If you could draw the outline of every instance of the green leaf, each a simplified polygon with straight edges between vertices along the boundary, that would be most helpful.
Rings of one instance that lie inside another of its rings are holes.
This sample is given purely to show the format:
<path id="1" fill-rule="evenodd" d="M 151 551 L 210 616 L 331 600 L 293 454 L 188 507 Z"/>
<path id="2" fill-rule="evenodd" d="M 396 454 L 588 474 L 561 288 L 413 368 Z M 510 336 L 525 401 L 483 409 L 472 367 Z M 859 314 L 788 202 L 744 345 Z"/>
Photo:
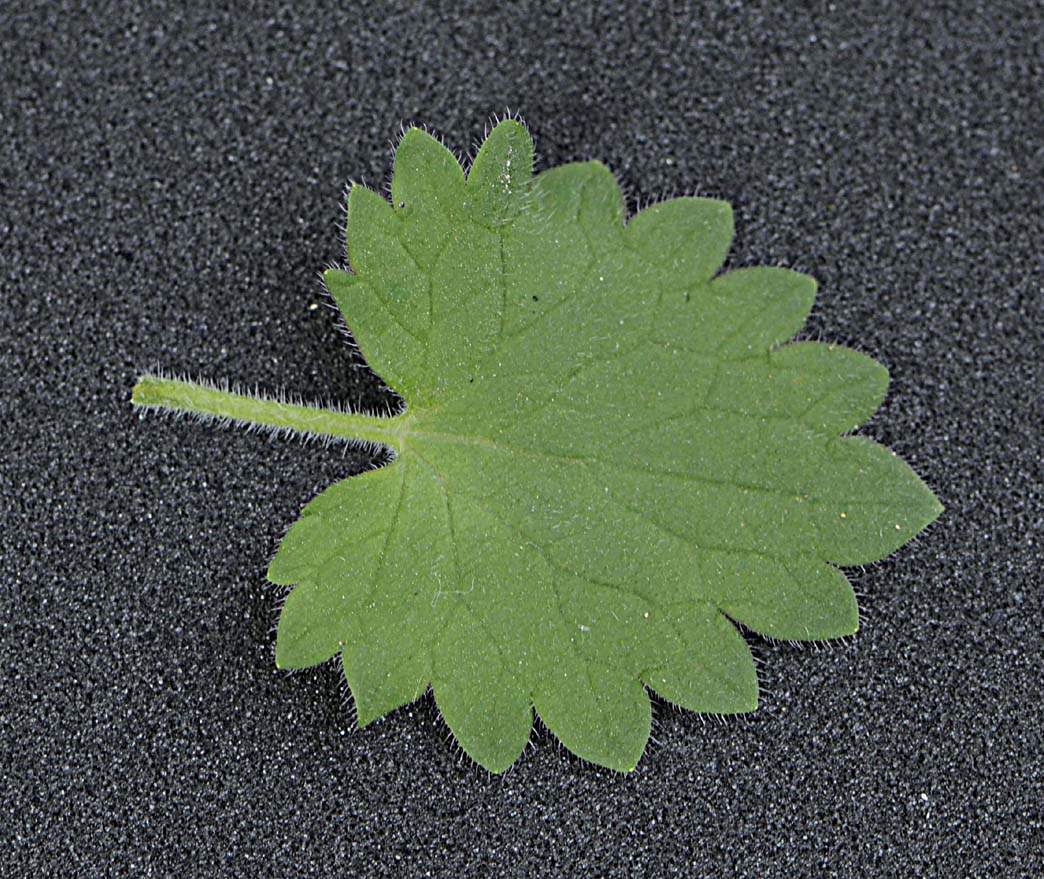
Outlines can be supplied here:
<path id="1" fill-rule="evenodd" d="M 754 710 L 759 690 L 750 652 L 734 621 L 773 638 L 808 640 L 849 636 L 859 627 L 856 599 L 840 566 L 869 563 L 899 548 L 939 515 L 942 506 L 911 469 L 890 451 L 864 438 L 845 435 L 870 417 L 885 396 L 889 373 L 870 357 L 837 346 L 788 340 L 803 326 L 816 292 L 812 278 L 777 267 L 719 273 L 732 237 L 732 209 L 722 201 L 684 197 L 653 206 L 627 221 L 620 189 L 609 170 L 593 161 L 532 173 L 532 144 L 523 126 L 510 120 L 495 126 L 467 174 L 438 140 L 415 128 L 405 134 L 396 152 L 391 200 L 355 185 L 348 201 L 347 242 L 351 271 L 329 270 L 325 278 L 369 364 L 406 400 L 405 413 L 383 418 L 261 400 L 165 379 L 145 376 L 134 390 L 135 403 L 386 444 L 396 452 L 391 464 L 335 484 L 310 503 L 286 536 L 269 570 L 270 580 L 293 587 L 280 617 L 276 661 L 283 669 L 314 665 L 340 653 L 362 726 L 419 697 L 428 687 L 463 750 L 493 772 L 510 767 L 527 742 L 534 711 L 572 752 L 622 772 L 635 768 L 650 734 L 649 690 L 693 711 L 727 714 Z"/>

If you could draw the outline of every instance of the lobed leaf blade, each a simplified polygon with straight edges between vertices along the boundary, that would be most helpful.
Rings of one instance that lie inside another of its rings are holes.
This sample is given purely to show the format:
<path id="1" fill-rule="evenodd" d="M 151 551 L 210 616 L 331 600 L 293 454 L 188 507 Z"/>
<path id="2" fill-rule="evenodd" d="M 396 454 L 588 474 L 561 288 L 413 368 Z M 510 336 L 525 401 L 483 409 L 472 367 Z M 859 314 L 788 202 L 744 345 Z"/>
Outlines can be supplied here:
<path id="1" fill-rule="evenodd" d="M 732 620 L 774 639 L 815 640 L 850 636 L 859 626 L 856 598 L 839 565 L 864 564 L 893 552 L 940 515 L 939 501 L 906 464 L 875 442 L 846 435 L 872 416 L 887 392 L 888 370 L 869 357 L 839 346 L 789 341 L 803 326 L 816 294 L 814 279 L 782 268 L 721 269 L 734 232 L 731 207 L 714 199 L 678 198 L 647 208 L 627 221 L 619 185 L 600 162 L 575 163 L 532 175 L 533 145 L 522 125 L 510 119 L 492 129 L 468 174 L 438 140 L 414 128 L 406 132 L 396 152 L 391 200 L 356 186 L 349 196 L 347 234 L 352 272 L 327 271 L 326 281 L 371 366 L 407 400 L 407 414 L 394 436 L 399 458 L 380 470 L 339 483 L 315 499 L 287 535 L 268 573 L 272 581 L 294 586 L 281 615 L 276 660 L 285 668 L 323 661 L 339 651 L 362 725 L 420 696 L 429 686 L 454 736 L 472 758 L 495 773 L 510 767 L 527 742 L 534 710 L 570 751 L 621 772 L 635 768 L 649 736 L 651 709 L 645 686 L 689 710 L 727 714 L 755 710 L 759 688 L 750 649 Z"/>

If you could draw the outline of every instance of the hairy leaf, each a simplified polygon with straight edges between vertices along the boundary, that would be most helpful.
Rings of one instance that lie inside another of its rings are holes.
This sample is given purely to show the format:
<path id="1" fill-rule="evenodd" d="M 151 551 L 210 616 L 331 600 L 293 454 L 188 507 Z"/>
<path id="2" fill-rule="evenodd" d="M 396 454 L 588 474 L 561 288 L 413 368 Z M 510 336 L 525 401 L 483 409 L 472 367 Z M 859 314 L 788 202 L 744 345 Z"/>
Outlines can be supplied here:
<path id="1" fill-rule="evenodd" d="M 450 152 L 421 129 L 407 131 L 396 151 L 391 201 L 359 185 L 349 191 L 347 227 L 349 270 L 329 270 L 325 279 L 370 366 L 407 402 L 404 413 L 383 419 L 258 401 L 161 379 L 143 378 L 134 401 L 387 444 L 396 452 L 391 464 L 336 483 L 311 502 L 283 541 L 268 573 L 273 582 L 293 586 L 278 623 L 277 662 L 283 669 L 314 665 L 340 654 L 362 726 L 419 697 L 428 687 L 464 751 L 493 772 L 510 767 L 528 740 L 534 711 L 568 748 L 587 760 L 623 771 L 635 768 L 650 734 L 650 690 L 692 711 L 725 714 L 754 710 L 759 692 L 751 654 L 734 621 L 775 639 L 828 639 L 853 634 L 859 625 L 856 599 L 839 565 L 871 563 L 900 547 L 940 514 L 939 502 L 902 459 L 867 438 L 846 435 L 873 414 L 885 395 L 889 376 L 881 364 L 849 349 L 811 342 L 787 343 L 805 322 L 817 288 L 812 278 L 777 267 L 719 272 L 733 235 L 730 205 L 708 198 L 678 198 L 647 208 L 628 221 L 619 186 L 597 161 L 566 165 L 533 175 L 532 142 L 521 124 L 509 119 L 492 129 L 467 175 Z"/>

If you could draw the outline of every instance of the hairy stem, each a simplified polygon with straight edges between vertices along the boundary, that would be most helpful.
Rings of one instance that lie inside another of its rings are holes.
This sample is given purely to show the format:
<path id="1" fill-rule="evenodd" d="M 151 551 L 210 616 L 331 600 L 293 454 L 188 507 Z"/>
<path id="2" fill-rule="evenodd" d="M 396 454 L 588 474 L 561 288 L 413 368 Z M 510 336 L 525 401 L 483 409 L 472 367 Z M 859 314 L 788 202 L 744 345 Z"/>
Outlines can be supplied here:
<path id="1" fill-rule="evenodd" d="M 408 425 L 408 415 L 381 416 L 342 412 L 315 406 L 294 404 L 251 396 L 196 383 L 144 374 L 133 388 L 131 402 L 138 406 L 227 419 L 238 423 L 381 444 L 400 451 L 404 432 Z"/>

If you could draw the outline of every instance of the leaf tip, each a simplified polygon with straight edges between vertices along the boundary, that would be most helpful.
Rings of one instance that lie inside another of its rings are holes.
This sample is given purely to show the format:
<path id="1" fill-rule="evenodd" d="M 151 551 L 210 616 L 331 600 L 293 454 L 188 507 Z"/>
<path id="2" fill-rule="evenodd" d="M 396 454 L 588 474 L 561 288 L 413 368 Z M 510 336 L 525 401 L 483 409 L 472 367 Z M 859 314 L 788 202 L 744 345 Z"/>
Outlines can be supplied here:
<path id="1" fill-rule="evenodd" d="M 348 274 L 342 270 L 332 268 L 328 268 L 323 271 L 322 276 L 324 283 L 329 287 L 332 285 L 342 281 L 344 277 Z"/>
<path id="2" fill-rule="evenodd" d="M 920 490 L 920 497 L 919 514 L 914 520 L 912 531 L 907 533 L 907 539 L 911 539 L 936 521 L 945 510 L 945 506 L 936 493 L 920 475 L 913 473 Z M 897 530 L 906 527 L 906 523 L 897 523 Z"/>
<path id="3" fill-rule="evenodd" d="M 505 133 L 509 133 L 513 136 L 521 136 L 527 139 L 531 139 L 528 129 L 522 119 L 516 116 L 509 116 L 495 122 L 493 126 L 490 130 L 489 136 L 498 131 Z"/>
<path id="4" fill-rule="evenodd" d="M 474 209 L 483 222 L 499 225 L 513 218 L 525 203 L 522 197 L 531 184 L 533 168 L 533 143 L 526 128 L 516 119 L 505 119 L 495 125 L 480 147 L 467 177 L 467 186 L 475 198 Z"/>
<path id="5" fill-rule="evenodd" d="M 802 272 L 788 269 L 787 271 L 793 279 L 796 287 L 801 293 L 804 303 L 807 307 L 807 311 L 811 310 L 818 292 L 819 283 L 815 277 Z"/>
<path id="6" fill-rule="evenodd" d="M 704 203 L 712 212 L 717 212 L 719 218 L 722 222 L 727 223 L 730 231 L 734 224 L 734 211 L 732 205 L 729 201 L 722 199 L 700 196 L 699 201 Z"/>
<path id="7" fill-rule="evenodd" d="M 313 663 L 302 663 L 299 656 L 295 656 L 295 646 L 286 633 L 287 626 L 281 624 L 278 629 L 275 651 L 275 664 L 278 670 L 289 670 L 307 667 Z"/>
<path id="8" fill-rule="evenodd" d="M 399 148 L 406 142 L 414 141 L 426 143 L 430 141 L 439 142 L 436 138 L 422 127 L 416 124 L 412 124 L 404 129 L 398 142 Z"/>
<path id="9" fill-rule="evenodd" d="M 742 688 L 734 695 L 733 700 L 722 714 L 726 715 L 747 714 L 757 711 L 760 704 L 760 686 L 755 668 Z"/>
<path id="10" fill-rule="evenodd" d="M 461 751 L 469 757 L 476 764 L 492 774 L 496 775 L 500 775 L 512 768 L 518 760 L 521 752 L 513 753 L 509 755 L 472 754 L 465 748 L 461 745 Z"/>
<path id="11" fill-rule="evenodd" d="M 491 160 L 506 164 L 518 158 L 524 164 L 528 164 L 531 173 L 533 142 L 527 128 L 518 119 L 508 118 L 495 124 L 481 145 L 475 164 L 481 167 L 483 158 L 488 155 Z"/>
<path id="12" fill-rule="evenodd" d="M 271 583 L 278 586 L 293 586 L 296 578 L 292 575 L 288 577 L 284 571 L 284 564 L 279 553 L 270 562 L 265 574 L 266 579 Z"/>
<path id="13" fill-rule="evenodd" d="M 369 726 L 382 717 L 384 713 L 370 708 L 353 693 L 355 708 L 355 721 L 358 729 L 363 729 Z"/>

